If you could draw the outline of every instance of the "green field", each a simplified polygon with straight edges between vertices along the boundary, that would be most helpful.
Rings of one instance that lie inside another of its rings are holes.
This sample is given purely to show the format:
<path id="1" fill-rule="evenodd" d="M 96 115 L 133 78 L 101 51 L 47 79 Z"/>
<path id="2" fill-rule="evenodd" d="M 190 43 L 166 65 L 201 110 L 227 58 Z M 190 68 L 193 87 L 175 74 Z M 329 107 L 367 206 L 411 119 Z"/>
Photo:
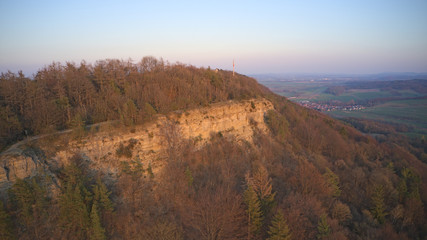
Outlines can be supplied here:
<path id="1" fill-rule="evenodd" d="M 268 82 L 260 82 L 269 88 L 274 92 L 278 94 L 289 98 L 295 101 L 300 101 L 309 100 L 315 102 L 324 102 L 332 100 L 340 101 L 344 103 L 352 100 L 355 101 L 364 101 L 379 98 L 389 98 L 393 97 L 406 98 L 420 97 L 425 95 L 411 90 L 386 91 L 378 89 L 351 89 L 340 95 L 336 96 L 331 94 L 325 93 L 326 89 L 331 86 L 338 85 L 338 83 L 333 81 L 322 81 L 318 82 L 304 81 L 292 82 L 294 81 L 272 81 Z"/>
<path id="2" fill-rule="evenodd" d="M 350 91 L 338 96 L 333 95 L 324 93 L 320 95 L 316 98 L 316 101 L 322 101 L 337 100 L 343 102 L 348 102 L 352 100 L 356 102 L 370 100 L 378 98 L 390 98 L 394 97 L 403 98 L 410 98 L 419 97 L 423 96 L 423 95 L 411 90 L 405 90 L 393 92 L 389 91 L 384 91 L 376 90 L 372 91 L 360 90 L 352 90 Z"/>
<path id="3" fill-rule="evenodd" d="M 385 123 L 405 125 L 409 130 L 403 134 L 410 136 L 414 136 L 427 135 L 427 99 L 422 97 L 427 96 L 425 92 L 419 92 L 416 86 L 409 89 L 390 88 L 378 87 L 380 88 L 358 87 L 352 88 L 348 86 L 344 92 L 338 96 L 326 93 L 327 89 L 332 86 L 338 86 L 346 84 L 340 81 L 268 81 L 260 82 L 271 89 L 271 90 L 296 102 L 308 101 L 316 103 L 327 103 L 336 102 L 344 104 L 351 103 L 360 104 L 366 106 L 366 109 L 354 111 L 345 111 L 341 110 L 324 112 L 335 118 L 349 118 L 349 117 L 361 119 L 372 120 Z M 425 86 L 425 82 L 421 82 L 420 88 Z M 373 106 L 366 103 L 374 101 Z"/>
<path id="4" fill-rule="evenodd" d="M 415 100 L 401 100 L 391 101 L 371 107 L 358 111 L 338 111 L 328 112 L 328 116 L 329 115 L 335 118 L 346 118 L 351 117 L 355 118 L 372 120 L 391 123 L 402 124 L 406 125 L 410 127 L 410 131 L 405 134 L 410 135 L 418 134 L 427 135 L 427 99 L 417 99 Z"/>

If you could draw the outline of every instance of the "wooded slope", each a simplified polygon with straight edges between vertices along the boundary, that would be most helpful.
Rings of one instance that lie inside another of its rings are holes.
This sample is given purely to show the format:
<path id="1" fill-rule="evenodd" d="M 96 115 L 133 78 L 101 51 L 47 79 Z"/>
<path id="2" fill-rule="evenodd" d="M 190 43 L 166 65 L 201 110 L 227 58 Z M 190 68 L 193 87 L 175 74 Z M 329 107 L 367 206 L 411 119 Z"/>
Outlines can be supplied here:
<path id="1" fill-rule="evenodd" d="M 115 60 L 101 61 L 92 66 L 83 63 L 79 66 L 54 64 L 38 72 L 34 80 L 25 79 L 22 75 L 3 74 L 1 82 L 2 134 L 7 130 L 6 145 L 20 137 L 25 128 L 32 134 L 91 123 L 119 118 L 125 126 L 149 120 L 153 113 L 198 107 L 230 99 L 265 98 L 274 103 L 274 109 L 267 112 L 264 119 L 271 133 L 255 133 L 253 143 L 238 143 L 219 134 L 213 136 L 203 148 L 195 148 L 194 141 L 184 141 L 172 133 L 167 143 L 167 155 L 163 170 L 154 174 L 150 166 L 143 165 L 133 154 L 132 148 L 126 149 L 126 155 L 132 160 L 122 166 L 121 172 L 114 182 L 103 173 L 89 168 L 87 159 L 78 152 L 70 160 L 71 164 L 60 168 L 55 172 L 58 182 L 53 182 L 51 177 L 42 175 L 31 179 L 18 180 L 6 196 L 2 196 L 4 204 L 0 209 L 0 238 L 39 239 L 52 238 L 83 239 L 322 239 L 421 239 L 426 237 L 427 167 L 420 156 L 426 154 L 427 146 L 423 139 L 416 145 L 397 144 L 393 141 L 377 142 L 374 138 L 364 135 L 353 128 L 313 110 L 306 109 L 270 92 L 250 78 L 225 71 L 216 71 L 177 64 L 170 65 L 152 58 L 146 58 L 136 65 Z"/>

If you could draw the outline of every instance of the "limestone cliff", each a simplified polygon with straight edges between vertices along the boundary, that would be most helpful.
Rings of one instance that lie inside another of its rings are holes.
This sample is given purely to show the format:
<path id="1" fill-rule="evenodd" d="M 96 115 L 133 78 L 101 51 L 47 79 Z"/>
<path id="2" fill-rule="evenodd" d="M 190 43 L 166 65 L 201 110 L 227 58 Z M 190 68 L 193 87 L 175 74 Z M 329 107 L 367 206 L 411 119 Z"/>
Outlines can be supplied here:
<path id="1" fill-rule="evenodd" d="M 154 169 L 158 169 L 162 165 L 166 150 L 170 145 L 177 141 L 192 140 L 198 147 L 202 147 L 210 138 L 212 134 L 219 134 L 225 137 L 232 137 L 238 141 L 246 141 L 251 142 L 254 131 L 266 132 L 267 128 L 264 121 L 264 114 L 273 107 L 272 103 L 263 98 L 239 102 L 235 101 L 213 104 L 207 107 L 191 110 L 175 112 L 165 115 L 160 115 L 150 122 L 132 129 L 112 131 L 99 131 L 81 139 L 69 141 L 61 150 L 55 151 L 46 158 L 43 153 L 44 147 L 40 145 L 41 151 L 36 151 L 24 144 L 6 151 L 0 155 L 0 188 L 10 185 L 17 178 L 33 177 L 39 169 L 47 171 L 53 166 L 60 166 L 67 163 L 70 158 L 76 153 L 80 153 L 87 160 L 93 168 L 112 175 L 116 174 L 122 161 L 138 160 L 145 165 L 151 164 Z"/>

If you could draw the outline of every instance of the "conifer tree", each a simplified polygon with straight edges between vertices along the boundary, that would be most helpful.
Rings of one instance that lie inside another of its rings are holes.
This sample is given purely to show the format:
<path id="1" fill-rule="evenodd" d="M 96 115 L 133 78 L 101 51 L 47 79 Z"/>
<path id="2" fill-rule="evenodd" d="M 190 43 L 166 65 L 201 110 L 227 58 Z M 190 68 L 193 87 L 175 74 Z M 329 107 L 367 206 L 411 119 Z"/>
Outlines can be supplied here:
<path id="1" fill-rule="evenodd" d="M 371 199 L 373 205 L 371 209 L 371 212 L 374 218 L 379 224 L 383 224 L 385 220 L 385 218 L 388 214 L 386 213 L 386 209 L 384 201 L 384 190 L 382 185 L 378 185 L 375 189 Z"/>
<path id="2" fill-rule="evenodd" d="M 408 193 L 408 189 L 407 185 L 406 180 L 405 178 L 401 178 L 398 184 L 397 188 L 399 195 L 399 201 L 402 202 L 403 202 L 406 197 L 407 197 Z"/>
<path id="3" fill-rule="evenodd" d="M 81 115 L 77 113 L 73 118 L 70 124 L 70 127 L 74 129 L 73 133 L 74 137 L 79 138 L 83 137 L 85 133 L 85 123 Z"/>
<path id="4" fill-rule="evenodd" d="M 62 180 L 63 185 L 62 192 L 59 201 L 60 215 L 59 222 L 60 226 L 64 229 L 63 233 L 68 238 L 82 239 L 87 238 L 87 236 L 90 220 L 88 209 L 90 207 L 91 193 L 86 188 L 84 184 L 86 179 L 81 168 L 78 167 L 76 163 L 72 163 L 63 170 L 64 177 Z"/>
<path id="5" fill-rule="evenodd" d="M 132 100 L 128 99 L 126 103 L 124 103 L 122 108 L 119 109 L 120 114 L 120 118 L 122 122 L 125 126 L 131 126 L 137 123 L 138 111 L 138 110 L 135 104 Z"/>
<path id="6" fill-rule="evenodd" d="M 339 186 L 339 177 L 333 172 L 328 168 L 326 168 L 326 172 L 324 175 L 329 186 L 332 190 L 332 195 L 334 198 L 338 198 L 341 194 L 341 190 Z"/>
<path id="7" fill-rule="evenodd" d="M 420 200 L 420 194 L 419 189 L 421 180 L 420 178 L 415 172 L 408 168 L 403 168 L 401 171 L 401 176 L 402 174 L 401 180 L 398 187 L 399 193 L 402 200 L 405 198 L 411 198 L 415 199 Z"/>
<path id="8" fill-rule="evenodd" d="M 274 216 L 268 231 L 269 237 L 267 240 L 290 240 L 291 236 L 290 231 L 285 219 L 281 210 L 278 210 Z"/>
<path id="9" fill-rule="evenodd" d="M 1 202 L 0 200 L 0 239 L 9 240 L 15 239 L 14 237 L 13 230 L 13 226 L 10 220 L 9 214 L 5 211 L 2 200 Z"/>
<path id="10" fill-rule="evenodd" d="M 250 184 L 247 189 L 244 193 L 244 200 L 247 206 L 247 210 L 246 211 L 248 215 L 248 238 L 249 240 L 253 237 L 258 235 L 260 232 L 262 225 L 263 218 L 261 209 L 261 205 L 257 195 L 252 186 Z"/>
<path id="11" fill-rule="evenodd" d="M 267 216 L 274 205 L 274 200 L 275 194 L 272 190 L 272 185 L 271 183 L 272 179 L 270 178 L 266 168 L 264 166 L 260 165 L 251 177 L 249 174 L 245 175 L 247 184 L 252 186 L 253 189 L 258 197 L 260 202 L 261 210 L 264 216 Z"/>
<path id="12" fill-rule="evenodd" d="M 94 201 L 100 202 L 99 203 L 100 210 L 110 213 L 113 211 L 113 204 L 109 198 L 111 193 L 104 184 L 98 176 L 96 185 L 94 185 L 93 189 L 94 197 Z"/>
<path id="13" fill-rule="evenodd" d="M 152 120 L 153 116 L 157 113 L 155 109 L 154 109 L 150 103 L 146 102 L 143 109 L 145 114 L 145 118 L 146 118 L 150 120 Z"/>
<path id="14" fill-rule="evenodd" d="M 91 225 L 89 235 L 91 240 L 102 240 L 106 239 L 105 233 L 105 229 L 101 226 L 101 224 L 98 211 L 98 207 L 97 206 L 98 204 L 95 200 L 94 202 L 91 210 L 90 217 Z"/>
<path id="15" fill-rule="evenodd" d="M 97 207 L 99 211 L 99 216 L 101 220 L 102 225 L 105 226 L 112 222 L 113 216 L 114 205 L 110 199 L 110 195 L 111 193 L 104 184 L 98 176 L 97 181 L 98 182 L 94 185 L 92 189 L 93 193 L 93 203 L 91 204 L 97 203 Z"/>
<path id="16" fill-rule="evenodd" d="M 193 185 L 194 179 L 191 171 L 189 167 L 187 165 L 187 168 L 185 170 L 185 175 L 187 179 L 188 187 L 190 187 L 190 189 Z"/>
<path id="17" fill-rule="evenodd" d="M 318 227 L 317 225 L 318 232 L 317 237 L 318 239 L 322 239 L 329 236 L 331 231 L 329 224 L 328 224 L 326 219 L 326 215 L 324 213 L 324 216 L 323 214 L 318 222 Z"/>
<path id="18" fill-rule="evenodd" d="M 25 237 L 33 238 L 36 235 L 43 234 L 46 227 L 47 215 L 47 211 L 49 203 L 46 186 L 40 184 L 35 177 L 30 180 L 26 180 L 18 179 L 9 191 L 10 200 L 13 211 L 13 216 L 17 219 L 19 232 L 25 232 Z"/>
<path id="19" fill-rule="evenodd" d="M 27 228 L 28 228 L 33 219 L 32 212 L 32 206 L 34 202 L 33 196 L 33 192 L 29 183 L 21 179 L 17 179 L 14 185 L 9 190 L 10 201 L 16 211 L 15 216 L 20 224 Z"/>
<path id="20" fill-rule="evenodd" d="M 89 217 L 87 209 L 81 189 L 81 186 L 73 186 L 68 182 L 66 188 L 61 197 L 59 202 L 60 210 L 60 225 L 63 227 L 65 235 L 69 238 L 83 239 L 86 238 L 87 229 L 89 224 Z"/>

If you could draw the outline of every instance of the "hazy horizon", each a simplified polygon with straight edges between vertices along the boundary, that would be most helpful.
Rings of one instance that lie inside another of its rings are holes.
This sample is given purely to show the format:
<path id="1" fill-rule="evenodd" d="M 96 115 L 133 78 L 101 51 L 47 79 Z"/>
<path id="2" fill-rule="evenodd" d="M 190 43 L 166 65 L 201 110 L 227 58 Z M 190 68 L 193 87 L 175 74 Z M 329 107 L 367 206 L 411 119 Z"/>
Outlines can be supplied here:
<path id="1" fill-rule="evenodd" d="M 196 1 L 159 1 L 151 2 L 125 1 L 118 3 L 111 1 L 74 1 L 70 2 L 48 1 L 1 1 L 0 30 L 2 34 L 0 41 L 0 72 L 22 70 L 27 76 L 53 62 L 79 62 L 85 60 L 89 63 L 104 59 L 132 59 L 135 63 L 145 56 L 161 57 L 172 63 L 177 61 L 196 66 L 231 70 L 234 58 L 237 72 L 248 75 L 286 73 L 371 74 L 387 72 L 427 72 L 427 14 L 427 2 L 421 0 L 409 1 L 329 1 L 300 1 L 296 2 L 278 1 L 259 2 L 255 1 L 222 1 L 211 3 Z"/>
<path id="2" fill-rule="evenodd" d="M 413 75 L 416 77 L 421 76 L 424 78 L 427 76 L 427 72 L 369 72 L 365 73 L 341 72 L 283 72 L 263 72 L 247 73 L 236 71 L 237 73 L 256 78 L 256 77 L 267 76 L 274 77 L 307 76 L 325 77 L 328 76 L 341 76 L 345 77 L 356 76 L 372 76 L 387 75 L 389 76 L 404 75 L 408 76 Z M 78 65 L 83 61 L 87 64 L 94 65 L 97 63 L 95 62 L 88 62 L 83 60 L 79 62 L 71 61 L 66 61 L 62 62 L 52 61 L 51 63 L 45 64 L 42 66 L 37 66 L 26 68 L 21 68 L 17 67 L 12 69 L 10 68 L 0 70 L 0 73 L 6 73 L 9 71 L 13 73 L 18 73 L 20 70 L 27 78 L 33 78 L 37 72 L 50 65 L 54 63 L 59 63 L 64 66 L 69 62 Z M 172 64 L 177 63 L 181 63 L 198 67 L 215 69 L 215 66 L 207 65 L 197 65 L 188 63 L 184 63 L 180 61 L 171 62 L 166 59 L 162 59 Z M 232 62 L 231 64 L 231 68 L 217 68 L 224 70 L 232 71 Z M 140 61 L 132 61 L 133 65 Z M 127 61 L 128 60 L 120 59 L 119 60 Z M 98 59 L 101 60 L 108 60 L 106 59 Z"/>

